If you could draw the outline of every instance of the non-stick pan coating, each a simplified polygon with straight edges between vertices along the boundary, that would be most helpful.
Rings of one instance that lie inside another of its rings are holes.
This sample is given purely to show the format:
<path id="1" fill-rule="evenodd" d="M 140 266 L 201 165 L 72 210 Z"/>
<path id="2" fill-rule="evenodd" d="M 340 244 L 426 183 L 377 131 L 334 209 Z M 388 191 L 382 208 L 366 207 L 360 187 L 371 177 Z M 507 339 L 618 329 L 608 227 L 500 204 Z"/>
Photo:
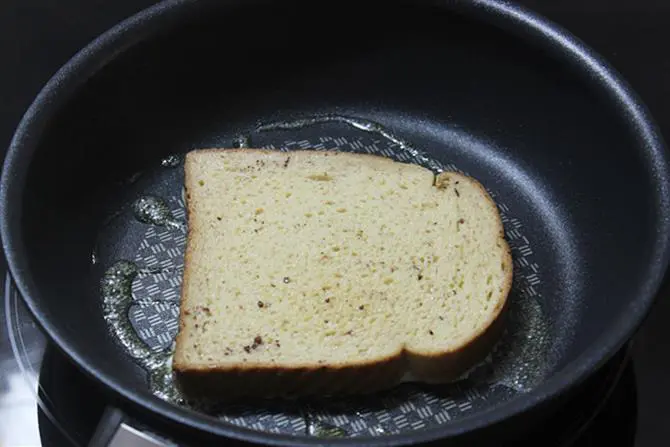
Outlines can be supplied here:
<path id="1" fill-rule="evenodd" d="M 177 211 L 181 190 L 180 168 L 165 169 L 159 163 L 166 156 L 201 147 L 230 147 L 238 134 L 252 134 L 252 143 L 285 148 L 319 144 L 359 149 L 384 142 L 373 136 L 332 124 L 286 134 L 254 135 L 258 123 L 334 113 L 378 122 L 444 165 L 454 165 L 481 181 L 494 195 L 506 217 L 507 237 L 515 240 L 517 267 L 525 269 L 511 299 L 531 295 L 540 302 L 547 324 L 549 374 L 544 384 L 527 393 L 460 389 L 473 408 L 454 410 L 432 430 L 402 430 L 396 441 L 427 439 L 472 430 L 516 413 L 575 384 L 607 358 L 628 338 L 648 308 L 667 264 L 668 162 L 660 140 L 640 107 L 596 60 L 585 70 L 582 49 L 569 41 L 548 43 L 542 21 L 524 25 L 524 32 L 510 33 L 473 17 L 493 18 L 509 28 L 520 17 L 517 10 L 495 2 L 467 2 L 448 5 L 470 13 L 470 17 L 423 4 L 371 7 L 283 2 L 273 6 L 232 6 L 233 2 L 169 2 L 124 27 L 130 43 L 146 32 L 153 34 L 119 55 L 108 52 L 117 33 L 98 42 L 99 58 L 94 51 L 84 54 L 50 85 L 53 96 L 42 95 L 18 132 L 3 173 L 3 236 L 12 271 L 28 305 L 56 342 L 91 374 L 132 401 L 163 416 L 215 433 L 254 439 L 251 431 L 234 428 L 160 402 L 148 392 L 145 372 L 133 362 L 110 335 L 101 314 L 99 283 L 103 270 L 118 258 L 138 258 L 149 227 L 133 220 L 127 206 L 141 194 L 160 194 Z M 69 95 L 72 77 L 82 80 L 94 75 Z M 296 444 L 299 440 L 278 436 L 263 440 Z M 467 392 L 489 396 L 486 402 L 471 398 Z"/>

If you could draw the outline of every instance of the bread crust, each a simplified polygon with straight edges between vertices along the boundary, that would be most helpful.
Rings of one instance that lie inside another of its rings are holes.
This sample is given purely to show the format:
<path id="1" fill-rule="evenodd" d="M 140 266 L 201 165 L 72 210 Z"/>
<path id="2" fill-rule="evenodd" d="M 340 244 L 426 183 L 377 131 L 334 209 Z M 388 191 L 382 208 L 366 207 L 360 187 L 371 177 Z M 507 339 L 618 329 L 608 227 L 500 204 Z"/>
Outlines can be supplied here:
<path id="1" fill-rule="evenodd" d="M 454 172 L 444 172 L 435 176 L 434 188 L 447 188 L 452 181 L 467 182 L 479 189 L 497 220 L 498 234 L 498 247 L 503 250 L 504 278 L 501 295 L 487 321 L 478 331 L 457 347 L 437 354 L 416 352 L 403 348 L 391 356 L 371 362 L 354 362 L 343 364 L 297 364 L 289 366 L 283 365 L 243 363 L 214 367 L 204 367 L 189 364 L 180 349 L 185 325 L 186 298 L 184 291 L 190 279 L 191 260 L 193 253 L 192 234 L 199 229 L 189 224 L 185 256 L 179 323 L 173 366 L 178 385 L 187 396 L 200 399 L 231 400 L 248 397 L 275 397 L 294 398 L 313 395 L 338 395 L 371 393 L 389 388 L 401 382 L 404 375 L 408 373 L 418 381 L 426 383 L 446 383 L 454 381 L 486 357 L 503 332 L 509 293 L 512 287 L 513 271 L 511 250 L 504 236 L 504 228 L 496 204 L 482 185 L 473 178 Z M 185 164 L 186 207 L 189 218 L 195 213 L 189 190 L 192 186 L 191 156 L 195 153 L 207 153 L 220 151 L 270 154 L 278 151 L 257 149 L 226 149 L 213 148 L 197 150 L 187 154 Z M 387 157 L 371 154 L 348 154 L 346 155 L 377 163 L 397 163 Z M 343 152 L 331 151 L 318 151 L 325 156 L 337 156 Z M 309 153 L 314 151 L 298 150 L 286 154 Z"/>

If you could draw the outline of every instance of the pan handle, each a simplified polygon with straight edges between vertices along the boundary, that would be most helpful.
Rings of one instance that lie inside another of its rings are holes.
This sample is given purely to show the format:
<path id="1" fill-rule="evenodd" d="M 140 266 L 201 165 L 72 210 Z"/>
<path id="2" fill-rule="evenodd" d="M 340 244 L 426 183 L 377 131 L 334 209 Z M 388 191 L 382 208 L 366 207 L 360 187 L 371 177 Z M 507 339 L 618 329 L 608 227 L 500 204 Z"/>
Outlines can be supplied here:
<path id="1" fill-rule="evenodd" d="M 177 445 L 138 428 L 122 410 L 112 406 L 108 406 L 105 410 L 87 447 L 176 447 Z"/>

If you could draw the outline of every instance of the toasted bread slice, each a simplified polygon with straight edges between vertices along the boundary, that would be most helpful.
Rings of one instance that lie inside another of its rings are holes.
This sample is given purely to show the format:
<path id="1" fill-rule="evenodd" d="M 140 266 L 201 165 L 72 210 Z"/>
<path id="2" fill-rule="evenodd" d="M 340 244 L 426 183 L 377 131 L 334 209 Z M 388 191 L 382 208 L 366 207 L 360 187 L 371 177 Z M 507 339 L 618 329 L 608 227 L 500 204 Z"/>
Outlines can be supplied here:
<path id="1" fill-rule="evenodd" d="M 484 357 L 500 335 L 503 312 L 512 281 L 512 261 L 497 208 L 478 181 L 450 171 L 435 176 L 429 169 L 376 156 L 337 152 L 307 151 L 282 152 L 250 149 L 232 150 L 196 150 L 186 156 L 185 171 L 189 225 L 178 336 L 173 364 L 179 384 L 187 395 L 217 399 L 244 396 L 292 396 L 373 392 L 396 385 L 407 372 L 417 381 L 436 383 L 452 381 Z"/>

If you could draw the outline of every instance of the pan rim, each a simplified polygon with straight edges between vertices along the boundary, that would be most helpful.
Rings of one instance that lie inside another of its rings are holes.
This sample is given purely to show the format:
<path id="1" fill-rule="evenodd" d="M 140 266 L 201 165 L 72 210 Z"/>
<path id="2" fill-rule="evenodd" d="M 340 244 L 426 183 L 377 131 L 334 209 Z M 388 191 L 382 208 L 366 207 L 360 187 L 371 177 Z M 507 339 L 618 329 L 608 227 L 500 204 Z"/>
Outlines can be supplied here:
<path id="1" fill-rule="evenodd" d="M 670 159 L 657 126 L 638 97 L 618 73 L 596 53 L 564 29 L 524 7 L 513 5 L 503 0 L 428 0 L 424 3 L 457 11 L 523 36 L 547 48 L 553 53 L 575 64 L 596 82 L 625 115 L 652 167 L 650 173 L 658 189 L 655 197 L 659 212 L 658 225 L 647 280 L 642 286 L 640 296 L 629 305 L 629 312 L 614 321 L 595 343 L 570 364 L 527 394 L 442 426 L 412 432 L 380 437 L 356 437 L 356 443 L 370 445 L 398 445 L 429 441 L 466 434 L 529 411 L 544 401 L 556 397 L 585 380 L 592 372 L 611 358 L 639 327 L 654 301 L 667 271 L 670 255 Z M 21 160 L 32 153 L 47 122 L 63 101 L 87 78 L 93 75 L 118 55 L 154 32 L 180 19 L 185 12 L 211 2 L 195 0 L 167 0 L 144 10 L 120 23 L 98 37 L 66 63 L 45 85 L 24 115 L 13 137 L 5 159 L 0 185 L 0 203 L 6 211 L 7 205 L 19 201 L 25 182 L 26 169 Z M 59 349 L 88 375 L 126 401 L 165 420 L 205 433 L 273 445 L 324 445 L 324 438 L 265 433 L 221 421 L 168 403 L 147 393 L 141 394 L 125 389 L 114 376 L 91 365 L 40 310 L 36 300 L 37 288 L 28 274 L 18 214 L 5 212 L 0 214 L 0 233 L 10 273 L 24 302 L 37 322 Z M 330 445 L 351 444 L 351 438 L 327 440 Z M 219 5 L 235 5 L 235 0 L 217 1 Z"/>

